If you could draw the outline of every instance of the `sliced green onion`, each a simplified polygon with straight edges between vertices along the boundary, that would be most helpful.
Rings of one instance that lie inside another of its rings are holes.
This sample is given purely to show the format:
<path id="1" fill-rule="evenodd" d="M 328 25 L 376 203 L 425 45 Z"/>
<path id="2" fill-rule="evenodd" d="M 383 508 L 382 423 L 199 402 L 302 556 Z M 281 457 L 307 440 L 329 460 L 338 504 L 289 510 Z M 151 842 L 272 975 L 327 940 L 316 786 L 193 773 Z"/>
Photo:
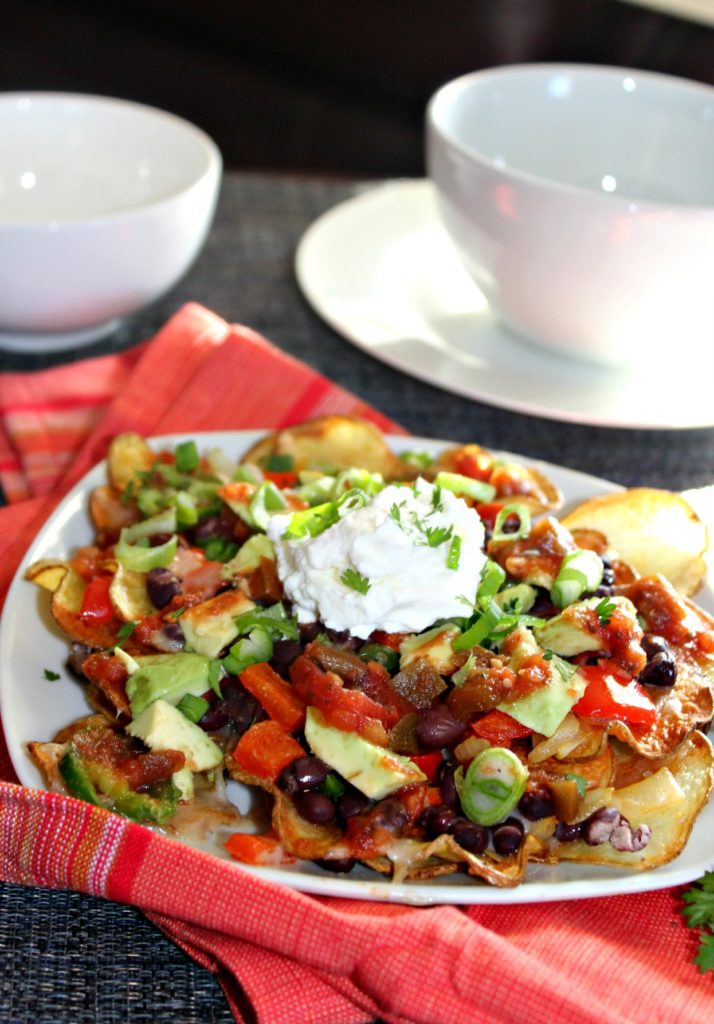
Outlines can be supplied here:
<path id="1" fill-rule="evenodd" d="M 486 826 L 493 825 L 504 819 L 517 804 L 524 792 L 528 776 L 527 768 L 511 750 L 501 747 L 489 747 L 477 756 L 469 767 L 458 789 L 459 798 L 464 812 L 471 821 Z"/>
<path id="2" fill-rule="evenodd" d="M 494 601 L 507 613 L 522 615 L 530 610 L 535 603 L 537 596 L 537 588 L 527 583 L 519 583 L 508 587 L 494 595 Z"/>
<path id="3" fill-rule="evenodd" d="M 180 472 L 178 467 L 169 463 L 157 462 L 154 467 L 154 472 L 159 474 L 163 480 L 166 486 L 177 489 L 183 489 L 188 485 L 190 478 L 185 474 Z"/>
<path id="4" fill-rule="evenodd" d="M 124 568 L 139 572 L 147 572 L 154 568 L 165 567 L 170 564 L 176 553 L 178 541 L 176 534 L 163 544 L 153 547 L 140 547 L 129 542 L 126 536 L 127 528 L 121 531 L 120 538 L 114 549 L 116 559 Z"/>
<path id="5" fill-rule="evenodd" d="M 459 535 L 454 535 L 451 540 L 446 563 L 448 569 L 457 570 L 459 565 L 461 551 L 462 539 Z"/>
<path id="6" fill-rule="evenodd" d="M 367 661 L 371 660 L 379 663 L 391 673 L 396 671 L 399 666 L 399 652 L 385 645 L 374 643 L 367 643 L 362 647 L 358 653 L 361 659 Z"/>
<path id="7" fill-rule="evenodd" d="M 249 513 L 256 527 L 265 531 L 272 514 L 282 511 L 288 507 L 287 501 L 280 491 L 272 481 L 266 481 L 259 486 L 249 503 Z"/>
<path id="8" fill-rule="evenodd" d="M 273 640 L 268 630 L 256 625 L 247 637 L 243 637 L 231 646 L 228 654 L 223 658 L 221 663 L 224 669 L 231 675 L 238 675 L 246 669 L 249 665 L 269 661 L 273 653 Z"/>
<path id="9" fill-rule="evenodd" d="M 175 503 L 177 522 L 179 528 L 187 527 L 195 525 L 198 521 L 198 511 L 194 500 L 188 492 L 184 491 L 178 491 L 175 496 Z"/>
<path id="10" fill-rule="evenodd" d="M 177 706 L 178 710 L 182 712 L 191 722 L 196 723 L 203 717 L 210 707 L 210 703 L 203 698 L 189 694 L 186 694 L 181 700 Z"/>
<path id="11" fill-rule="evenodd" d="M 300 473 L 301 486 L 296 490 L 299 498 L 311 506 L 317 506 L 330 501 L 334 498 L 335 490 L 335 477 L 319 474 L 309 478 L 307 473 Z"/>
<path id="12" fill-rule="evenodd" d="M 510 619 L 515 617 L 505 615 L 494 601 L 491 601 L 474 624 L 469 627 L 462 635 L 454 639 L 452 646 L 454 651 L 467 650 L 478 645 L 482 644 L 504 618 Z"/>
<path id="13" fill-rule="evenodd" d="M 400 454 L 399 458 L 408 465 L 420 469 L 427 469 L 434 461 L 434 457 L 425 451 L 408 450 Z"/>
<path id="14" fill-rule="evenodd" d="M 207 559 L 210 561 L 226 563 L 232 560 L 237 553 L 239 545 L 237 541 L 234 541 L 222 536 L 215 535 L 210 537 L 197 540 L 196 542 L 204 551 Z"/>
<path id="15" fill-rule="evenodd" d="M 337 774 L 330 772 L 320 785 L 317 787 L 319 791 L 333 800 L 337 799 L 340 796 L 346 791 L 346 784 Z"/>
<path id="16" fill-rule="evenodd" d="M 208 668 L 208 683 L 210 687 L 219 699 L 223 697 L 220 683 L 223 676 L 223 669 L 219 659 L 214 658 L 209 661 Z"/>
<path id="17" fill-rule="evenodd" d="M 196 469 L 199 465 L 200 460 L 197 447 L 195 441 L 190 440 L 177 445 L 175 451 L 176 468 L 181 472 L 189 472 Z"/>
<path id="18" fill-rule="evenodd" d="M 343 518 L 350 513 L 363 507 L 367 504 L 369 496 L 365 491 L 359 488 L 352 488 L 340 496 L 335 502 L 335 508 L 339 518 Z"/>
<path id="19" fill-rule="evenodd" d="M 451 675 L 451 681 L 454 686 L 458 687 L 464 684 L 471 674 L 476 664 L 476 658 L 474 653 L 470 653 L 464 665 Z"/>
<path id="20" fill-rule="evenodd" d="M 236 482 L 245 482 L 258 485 L 264 480 L 262 473 L 258 467 L 251 464 L 244 464 L 238 466 L 232 478 Z"/>
<path id="21" fill-rule="evenodd" d="M 265 470 L 271 472 L 289 472 L 293 470 L 294 466 L 294 457 L 289 454 L 272 453 L 267 458 L 264 463 Z"/>
<path id="22" fill-rule="evenodd" d="M 442 471 L 437 474 L 434 484 L 446 489 L 457 495 L 464 495 L 473 499 L 478 502 L 489 502 L 496 496 L 496 489 L 490 484 L 459 474 Z"/>
<path id="23" fill-rule="evenodd" d="M 339 473 L 335 479 L 335 494 L 340 495 L 344 490 L 358 489 L 364 491 L 368 496 L 373 496 L 383 489 L 385 485 L 383 476 L 379 473 L 372 473 L 365 469 L 353 467 Z"/>
<path id="24" fill-rule="evenodd" d="M 586 549 L 580 549 L 565 556 L 550 592 L 551 599 L 557 607 L 563 608 L 577 601 L 582 594 L 597 589 L 602 580 L 603 570 L 602 558 L 593 551 Z"/>
<path id="25" fill-rule="evenodd" d="M 171 507 L 165 509 L 159 513 L 125 528 L 122 532 L 129 543 L 134 543 L 140 538 L 147 538 L 156 534 L 175 533 L 177 528 L 177 517 L 175 508 Z"/>
<path id="26" fill-rule="evenodd" d="M 487 608 L 491 600 L 500 589 L 506 578 L 506 574 L 502 567 L 491 559 L 487 559 L 484 565 L 481 573 L 481 577 L 476 597 L 478 606 L 482 608 Z"/>
<path id="27" fill-rule="evenodd" d="M 492 541 L 513 540 L 521 539 L 528 536 L 531 529 L 531 517 L 529 509 L 524 504 L 507 504 L 498 513 L 495 520 L 492 536 Z M 508 520 L 515 515 L 519 521 L 519 528 L 514 531 L 505 531 L 505 526 Z"/>
<path id="28" fill-rule="evenodd" d="M 328 502 L 308 509 L 293 513 L 287 528 L 283 535 L 283 539 L 299 539 L 309 536 L 317 536 L 336 522 L 338 518 L 334 502 Z"/>

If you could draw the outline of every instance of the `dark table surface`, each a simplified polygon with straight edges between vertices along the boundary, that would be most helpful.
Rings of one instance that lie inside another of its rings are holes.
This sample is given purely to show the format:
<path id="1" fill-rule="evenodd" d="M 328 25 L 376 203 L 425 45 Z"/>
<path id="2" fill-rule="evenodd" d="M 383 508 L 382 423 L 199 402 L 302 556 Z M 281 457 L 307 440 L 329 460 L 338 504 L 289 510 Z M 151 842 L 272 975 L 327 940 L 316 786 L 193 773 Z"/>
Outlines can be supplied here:
<path id="1" fill-rule="evenodd" d="M 676 489 L 704 484 L 714 479 L 714 429 L 644 431 L 573 425 L 509 412 L 445 393 L 385 366 L 343 340 L 317 317 L 302 297 L 293 274 L 293 254 L 301 234 L 318 214 L 370 184 L 289 176 L 227 174 L 225 179 L 215 223 L 198 263 L 170 295 L 123 324 L 117 334 L 71 353 L 25 356 L 0 352 L 0 370 L 32 369 L 126 348 L 150 336 L 187 300 L 200 302 L 226 319 L 251 325 L 286 351 L 312 365 L 377 406 L 414 433 L 479 443 L 549 460 L 630 485 L 661 486 Z M 0 1022 L 16 1024 L 83 1024 L 229 1022 L 232 1017 L 217 981 L 170 942 L 136 910 L 81 895 L 4 885 L 0 889 Z"/>

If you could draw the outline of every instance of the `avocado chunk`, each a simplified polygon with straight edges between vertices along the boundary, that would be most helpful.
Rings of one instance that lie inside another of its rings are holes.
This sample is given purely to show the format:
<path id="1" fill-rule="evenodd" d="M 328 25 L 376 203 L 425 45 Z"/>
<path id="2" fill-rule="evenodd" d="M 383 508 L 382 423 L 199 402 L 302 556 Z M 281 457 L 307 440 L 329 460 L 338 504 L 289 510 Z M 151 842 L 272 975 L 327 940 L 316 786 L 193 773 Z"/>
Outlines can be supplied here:
<path id="1" fill-rule="evenodd" d="M 581 653 L 607 649 L 606 641 L 598 629 L 599 619 L 595 609 L 604 602 L 602 597 L 592 597 L 569 605 L 559 614 L 545 621 L 542 626 L 536 626 L 533 631 L 536 640 L 543 649 L 549 649 L 564 657 L 572 657 Z M 639 631 L 636 621 L 636 610 L 629 598 L 614 596 L 607 599 L 607 604 L 613 604 L 632 621 L 633 631 Z"/>
<path id="2" fill-rule="evenodd" d="M 265 534 L 257 533 L 248 538 L 233 558 L 223 566 L 221 573 L 222 579 L 230 579 L 235 576 L 253 571 L 259 567 L 263 558 L 275 561 L 276 555 L 273 543 Z"/>
<path id="3" fill-rule="evenodd" d="M 161 698 L 154 701 L 136 718 L 127 727 L 127 732 L 132 736 L 139 738 L 152 750 L 175 750 L 185 754 L 186 765 L 192 772 L 201 772 L 217 767 L 223 760 L 222 751 L 214 741 L 197 725 L 184 716 L 176 707 Z"/>
<path id="4" fill-rule="evenodd" d="M 235 619 L 255 607 L 254 603 L 239 590 L 230 590 L 219 594 L 186 610 L 178 619 L 188 646 L 195 652 L 214 659 L 223 648 L 230 644 L 238 635 Z"/>
<path id="5" fill-rule="evenodd" d="M 305 737 L 314 754 L 326 763 L 370 799 L 380 800 L 405 785 L 426 781 L 426 777 L 410 759 L 368 741 L 356 733 L 347 732 L 330 726 L 317 708 L 308 707 L 305 728 Z"/>
<path id="6" fill-rule="evenodd" d="M 497 707 L 524 725 L 545 736 L 551 736 L 585 691 L 588 681 L 576 668 L 553 653 L 548 663 L 549 671 L 547 684 L 523 697 L 511 702 L 501 702 Z M 510 652 L 509 667 L 515 673 L 528 657 L 542 653 L 536 641 L 527 629 L 523 628 L 516 633 L 510 635 L 518 640 Z"/>
<path id="7" fill-rule="evenodd" d="M 131 789 L 119 772 L 112 767 L 82 756 L 70 742 L 59 763 L 59 771 L 67 788 L 72 795 L 84 801 L 104 808 L 136 821 L 162 821 L 175 812 L 181 793 L 171 778 L 154 783 L 145 791 L 139 792 Z"/>
<path id="8" fill-rule="evenodd" d="M 141 714 L 154 700 L 162 699 L 176 705 L 186 695 L 200 696 L 210 689 L 209 676 L 210 659 L 204 655 L 193 653 L 178 653 L 174 654 L 152 655 L 136 658 L 137 668 L 129 677 L 126 684 L 126 690 L 134 718 Z"/>
<path id="9" fill-rule="evenodd" d="M 408 637 L 400 644 L 400 670 L 404 670 L 408 665 L 421 660 L 428 662 L 439 674 L 450 675 L 459 667 L 460 661 L 459 656 L 453 649 L 452 643 L 462 632 L 458 626 L 450 621 L 420 634 Z"/>

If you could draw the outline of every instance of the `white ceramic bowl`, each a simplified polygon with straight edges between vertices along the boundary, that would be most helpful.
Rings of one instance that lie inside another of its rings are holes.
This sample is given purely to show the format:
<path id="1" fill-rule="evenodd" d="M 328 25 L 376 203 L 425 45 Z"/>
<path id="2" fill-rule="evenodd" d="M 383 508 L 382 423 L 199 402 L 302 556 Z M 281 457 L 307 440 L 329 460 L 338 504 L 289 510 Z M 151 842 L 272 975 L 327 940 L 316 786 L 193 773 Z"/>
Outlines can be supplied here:
<path id="1" fill-rule="evenodd" d="M 209 136 L 188 122 L 163 111 L 127 101 L 96 96 L 55 93 L 0 93 L 0 346 L 21 349 L 52 349 L 85 342 L 110 329 L 113 321 L 137 310 L 169 290 L 186 272 L 203 245 L 214 214 L 222 170 L 221 154 Z"/>
<path id="2" fill-rule="evenodd" d="M 468 269 L 496 313 L 512 328 L 559 351 L 612 365 L 711 356 L 714 345 L 714 88 L 672 77 L 613 67 L 539 64 L 502 67 L 470 74 L 446 84 L 432 97 L 427 112 L 427 161 L 443 220 Z"/>

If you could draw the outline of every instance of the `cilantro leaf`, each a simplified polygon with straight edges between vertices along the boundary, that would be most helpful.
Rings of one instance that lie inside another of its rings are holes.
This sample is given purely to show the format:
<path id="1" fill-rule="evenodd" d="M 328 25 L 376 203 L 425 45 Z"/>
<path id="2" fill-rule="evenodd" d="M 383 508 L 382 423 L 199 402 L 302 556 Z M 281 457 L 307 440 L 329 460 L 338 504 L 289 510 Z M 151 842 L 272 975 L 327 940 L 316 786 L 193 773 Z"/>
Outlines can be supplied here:
<path id="1" fill-rule="evenodd" d="M 602 625 L 609 625 L 612 614 L 617 608 L 616 602 L 608 597 L 604 597 L 595 608 L 596 613 Z"/>
<path id="2" fill-rule="evenodd" d="M 433 547 L 437 547 L 451 539 L 453 531 L 453 527 L 423 527 L 421 523 L 420 525 L 428 546 Z"/>
<path id="3" fill-rule="evenodd" d="M 714 970 L 714 934 L 709 933 L 705 933 L 700 936 L 698 953 L 693 962 L 698 966 L 700 973 Z"/>
<path id="4" fill-rule="evenodd" d="M 565 776 L 566 780 L 575 782 L 578 794 L 581 798 L 585 795 L 586 785 L 586 779 L 580 775 L 569 771 Z"/>
<path id="5" fill-rule="evenodd" d="M 690 927 L 700 929 L 698 954 L 693 960 L 701 973 L 714 970 L 714 871 L 707 871 L 699 881 L 691 886 L 683 895 L 683 899 L 686 905 L 682 909 L 682 913 Z"/>
<path id="6" fill-rule="evenodd" d="M 344 571 L 340 577 L 342 583 L 360 593 L 365 594 L 369 591 L 371 584 L 367 577 L 362 576 L 357 570 L 349 568 Z"/>
<path id="7" fill-rule="evenodd" d="M 44 678 L 48 681 L 56 681 L 60 679 L 60 674 L 56 672 L 46 668 L 44 670 Z"/>

